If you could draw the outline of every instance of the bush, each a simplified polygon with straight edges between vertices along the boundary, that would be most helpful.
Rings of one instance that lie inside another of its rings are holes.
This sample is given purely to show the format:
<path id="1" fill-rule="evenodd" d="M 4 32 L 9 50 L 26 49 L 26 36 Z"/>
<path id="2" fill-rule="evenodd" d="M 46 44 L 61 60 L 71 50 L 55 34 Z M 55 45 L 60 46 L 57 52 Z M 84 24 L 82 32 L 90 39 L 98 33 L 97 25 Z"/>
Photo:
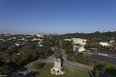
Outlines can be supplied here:
<path id="1" fill-rule="evenodd" d="M 72 61 L 73 61 L 73 58 L 68 56 L 67 59 L 67 60 Z"/>
<path id="2" fill-rule="evenodd" d="M 77 54 L 78 56 L 83 55 L 83 52 L 80 52 Z"/>
<path id="3" fill-rule="evenodd" d="M 83 64 L 89 65 L 93 65 L 94 67 L 95 63 L 95 60 L 90 58 L 86 58 L 83 62 Z"/>
<path id="4" fill-rule="evenodd" d="M 31 72 L 31 74 L 35 77 L 39 77 L 40 74 L 39 71 L 34 71 L 36 72 Z"/>
<path id="5" fill-rule="evenodd" d="M 40 69 L 42 66 L 43 65 L 39 62 L 35 62 L 34 61 L 33 66 L 32 68 L 36 69 Z"/>
<path id="6" fill-rule="evenodd" d="M 20 77 L 20 75 L 16 73 L 13 73 L 9 76 L 12 77 Z"/>

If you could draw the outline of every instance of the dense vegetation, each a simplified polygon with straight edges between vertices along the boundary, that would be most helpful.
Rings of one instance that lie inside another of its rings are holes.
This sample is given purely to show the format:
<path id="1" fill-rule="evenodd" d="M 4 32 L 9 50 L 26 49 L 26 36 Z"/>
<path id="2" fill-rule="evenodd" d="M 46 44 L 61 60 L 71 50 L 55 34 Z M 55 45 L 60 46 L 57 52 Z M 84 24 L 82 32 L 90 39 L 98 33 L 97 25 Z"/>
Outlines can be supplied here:
<path id="1" fill-rule="evenodd" d="M 63 35 L 61 35 L 61 37 L 66 38 L 84 38 L 91 42 L 95 41 L 94 42 L 106 41 L 115 40 L 116 42 L 116 32 L 104 32 L 102 33 L 98 31 L 94 32 L 96 33 L 71 33 Z"/>
<path id="2" fill-rule="evenodd" d="M 43 42 L 40 43 L 44 46 L 39 46 L 38 43 L 40 41 L 30 41 L 32 40 L 28 39 L 29 40 L 24 42 L 26 43 L 25 46 L 20 47 L 16 46 L 12 47 L 13 48 L 8 49 L 9 45 L 7 46 L 6 44 L 5 46 L 6 42 L 2 42 L 1 40 L 0 44 L 1 43 L 0 45 L 5 44 L 1 47 L 1 52 L 0 50 L 1 55 L 5 53 L 9 54 L 9 56 L 8 56 L 4 59 L 0 59 L 0 74 L 6 74 L 12 71 L 18 69 L 16 68 L 24 65 L 25 65 L 30 62 L 36 60 L 40 58 L 41 59 L 43 59 L 51 55 L 52 51 L 51 53 L 51 48 L 54 44 L 54 41 L 53 40 L 48 38 L 44 38 Z M 21 54 L 17 55 L 18 52 Z M 17 51 L 17 52 L 13 52 L 16 51 Z M 7 42 L 8 44 L 8 41 Z M 5 47 L 7 48 L 4 48 Z"/>
<path id="3" fill-rule="evenodd" d="M 70 33 L 62 35 L 59 36 L 59 38 L 63 39 L 61 40 L 68 38 L 80 38 L 87 39 L 87 42 L 85 46 L 86 49 L 93 48 L 97 48 L 98 51 L 107 50 L 108 51 L 113 50 L 111 51 L 116 51 L 116 32 L 104 32 L 102 33 L 98 31 L 94 32 L 96 33 Z M 99 42 L 110 42 L 110 40 L 111 40 L 115 41 L 112 43 L 113 46 L 109 48 L 110 47 L 104 47 L 99 44 Z"/>
<path id="4" fill-rule="evenodd" d="M 80 52 L 74 52 L 72 49 L 72 45 L 70 41 L 62 41 L 62 46 L 65 51 L 65 52 L 67 56 L 67 60 L 74 62 L 72 61 L 76 60 L 76 62 L 77 62 L 88 65 L 93 66 L 94 66 L 95 69 L 101 69 L 105 71 L 109 72 L 114 75 L 116 76 L 115 72 L 113 71 L 116 71 L 116 65 L 103 62 L 97 61 L 88 57 L 91 55 L 86 53 Z M 97 76 L 100 74 L 95 75 Z"/>
<path id="5" fill-rule="evenodd" d="M 35 77 L 39 77 L 40 73 L 40 69 L 46 64 L 39 62 L 33 62 L 32 67 L 31 74 Z"/>

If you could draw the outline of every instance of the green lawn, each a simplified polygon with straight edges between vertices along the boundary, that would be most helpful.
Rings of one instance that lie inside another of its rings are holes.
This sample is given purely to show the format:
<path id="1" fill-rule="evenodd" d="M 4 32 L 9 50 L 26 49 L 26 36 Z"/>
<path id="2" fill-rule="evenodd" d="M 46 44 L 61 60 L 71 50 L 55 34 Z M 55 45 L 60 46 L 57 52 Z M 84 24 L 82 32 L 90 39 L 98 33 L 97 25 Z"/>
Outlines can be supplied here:
<path id="1" fill-rule="evenodd" d="M 65 74 L 63 75 L 58 75 L 57 77 L 90 77 L 89 73 L 87 72 L 89 71 L 79 70 L 81 69 L 70 68 L 66 66 L 63 66 L 64 70 L 65 70 Z M 40 74 L 40 76 L 38 77 L 55 77 L 57 76 L 52 74 L 51 74 L 50 70 L 53 66 L 53 64 L 52 63 L 48 63 L 46 64 L 45 65 L 45 66 L 39 70 Z"/>
<path id="2" fill-rule="evenodd" d="M 92 55 L 92 54 L 87 53 L 83 53 L 83 56 L 88 57 Z"/>

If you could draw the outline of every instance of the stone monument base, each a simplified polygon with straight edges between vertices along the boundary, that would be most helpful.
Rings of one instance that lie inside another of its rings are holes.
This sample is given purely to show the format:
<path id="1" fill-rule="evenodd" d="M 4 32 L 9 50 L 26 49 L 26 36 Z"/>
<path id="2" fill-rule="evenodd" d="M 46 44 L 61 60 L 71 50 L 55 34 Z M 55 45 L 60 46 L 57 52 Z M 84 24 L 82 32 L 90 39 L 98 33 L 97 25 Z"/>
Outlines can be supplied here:
<path id="1" fill-rule="evenodd" d="M 51 74 L 59 75 L 63 75 L 65 72 L 62 67 L 60 68 L 53 67 L 51 70 Z"/>

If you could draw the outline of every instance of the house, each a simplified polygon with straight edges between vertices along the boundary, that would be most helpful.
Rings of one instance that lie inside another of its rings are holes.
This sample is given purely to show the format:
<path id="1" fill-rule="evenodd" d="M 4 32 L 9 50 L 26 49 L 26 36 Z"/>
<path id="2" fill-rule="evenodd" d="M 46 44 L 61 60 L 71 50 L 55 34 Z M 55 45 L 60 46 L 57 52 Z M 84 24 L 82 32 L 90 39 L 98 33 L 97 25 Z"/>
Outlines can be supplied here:
<path id="1" fill-rule="evenodd" d="M 79 46 L 75 45 L 74 47 L 73 45 L 73 51 L 81 52 L 86 50 L 85 49 L 84 46 Z"/>
<path id="2" fill-rule="evenodd" d="M 43 37 L 43 35 L 39 34 L 38 33 L 37 37 Z"/>
<path id="3" fill-rule="evenodd" d="M 4 41 L 4 39 L 0 39 L 0 41 Z"/>
<path id="4" fill-rule="evenodd" d="M 32 39 L 30 40 L 32 41 L 39 40 L 36 38 Z"/>
<path id="5" fill-rule="evenodd" d="M 38 45 L 41 47 L 43 47 L 43 45 Z"/>
<path id="6" fill-rule="evenodd" d="M 24 38 L 21 38 L 23 39 L 19 39 L 17 40 L 28 41 Z"/>
<path id="7" fill-rule="evenodd" d="M 114 40 L 110 40 L 110 43 L 116 42 Z"/>
<path id="8" fill-rule="evenodd" d="M 73 43 L 74 45 L 77 44 L 85 45 L 87 40 L 87 39 L 76 38 L 72 38 Z"/>
<path id="9" fill-rule="evenodd" d="M 41 42 L 44 40 L 39 38 L 37 39 Z"/>
<path id="10" fill-rule="evenodd" d="M 41 44 L 41 42 L 36 43 L 39 44 Z"/>
<path id="11" fill-rule="evenodd" d="M 112 45 L 110 43 L 106 42 L 99 42 L 100 45 L 110 47 Z"/>
<path id="12" fill-rule="evenodd" d="M 11 39 L 12 41 L 12 38 L 8 38 L 10 39 L 6 39 L 10 41 Z"/>
<path id="13" fill-rule="evenodd" d="M 97 48 L 89 48 L 89 50 L 96 51 L 97 51 Z"/>
<path id="14" fill-rule="evenodd" d="M 12 39 L 16 39 L 16 37 L 12 37 Z"/>
<path id="15" fill-rule="evenodd" d="M 31 41 L 39 40 L 41 42 L 44 40 L 39 38 L 33 38 L 35 39 L 31 39 Z"/>
<path id="16" fill-rule="evenodd" d="M 71 41 L 71 39 L 63 39 L 66 41 Z"/>
<path id="17" fill-rule="evenodd" d="M 14 44 L 17 46 L 22 46 L 26 44 L 24 43 L 18 42 Z"/>

